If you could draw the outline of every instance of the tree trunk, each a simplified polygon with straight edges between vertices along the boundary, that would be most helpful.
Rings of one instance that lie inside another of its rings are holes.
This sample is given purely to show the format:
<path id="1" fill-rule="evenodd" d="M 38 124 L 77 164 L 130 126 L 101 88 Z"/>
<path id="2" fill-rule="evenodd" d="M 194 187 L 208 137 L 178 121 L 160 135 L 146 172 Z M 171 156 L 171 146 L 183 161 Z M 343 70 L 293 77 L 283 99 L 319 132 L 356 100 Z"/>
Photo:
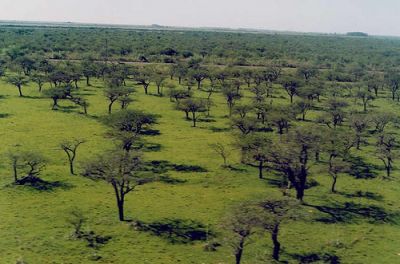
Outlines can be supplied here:
<path id="1" fill-rule="evenodd" d="M 118 209 L 119 220 L 122 221 L 124 221 L 124 200 L 123 193 L 121 196 L 120 194 L 117 186 L 114 182 L 113 187 L 115 192 L 117 205 Z"/>
<path id="2" fill-rule="evenodd" d="M 333 176 L 333 180 L 331 188 L 331 192 L 334 193 L 336 193 L 336 189 L 335 188 L 337 181 L 337 176 L 335 176 L 337 175 Z"/>
<path id="3" fill-rule="evenodd" d="M 91 86 L 90 81 L 90 77 L 88 76 L 86 76 L 86 82 L 87 86 Z"/>
<path id="4" fill-rule="evenodd" d="M 111 101 L 108 107 L 108 113 L 111 114 L 112 112 L 112 106 L 114 102 L 113 100 L 112 103 Z"/>
<path id="5" fill-rule="evenodd" d="M 17 161 L 14 161 L 13 164 L 13 166 L 14 180 L 16 184 L 18 181 L 18 176 L 17 165 Z"/>
<path id="6" fill-rule="evenodd" d="M 19 96 L 22 97 L 23 97 L 21 86 L 22 85 L 18 85 L 17 87 L 19 92 Z"/>
<path id="7" fill-rule="evenodd" d="M 241 238 L 238 246 L 235 253 L 236 264 L 240 264 L 241 262 L 241 260 L 244 248 L 244 238 Z"/>
<path id="8" fill-rule="evenodd" d="M 148 86 L 146 83 L 144 86 L 144 90 L 146 95 L 148 94 Z"/>
<path id="9" fill-rule="evenodd" d="M 272 231 L 271 236 L 273 243 L 273 252 L 272 256 L 274 260 L 279 261 L 280 251 L 281 245 L 279 241 L 278 242 L 279 228 L 279 224 L 275 224 L 275 225 Z"/>
<path id="10" fill-rule="evenodd" d="M 193 127 L 196 127 L 196 121 L 197 121 L 196 117 L 196 113 L 194 112 L 192 112 L 192 115 Z"/>
<path id="11" fill-rule="evenodd" d="M 263 179 L 263 161 L 260 161 L 259 164 L 258 168 L 259 170 L 259 179 Z"/>

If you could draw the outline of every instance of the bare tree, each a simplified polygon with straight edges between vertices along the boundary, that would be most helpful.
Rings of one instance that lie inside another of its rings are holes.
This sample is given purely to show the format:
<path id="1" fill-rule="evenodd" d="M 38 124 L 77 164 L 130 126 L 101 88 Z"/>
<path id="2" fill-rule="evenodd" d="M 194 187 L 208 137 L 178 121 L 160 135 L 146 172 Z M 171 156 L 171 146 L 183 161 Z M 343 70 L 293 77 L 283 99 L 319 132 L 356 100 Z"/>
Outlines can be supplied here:
<path id="1" fill-rule="evenodd" d="M 74 140 L 69 140 L 63 141 L 60 145 L 61 149 L 65 152 L 68 158 L 69 163 L 70 173 L 73 175 L 75 175 L 74 170 L 74 162 L 77 154 L 77 150 L 80 145 L 86 142 L 84 139 L 72 139 Z"/>

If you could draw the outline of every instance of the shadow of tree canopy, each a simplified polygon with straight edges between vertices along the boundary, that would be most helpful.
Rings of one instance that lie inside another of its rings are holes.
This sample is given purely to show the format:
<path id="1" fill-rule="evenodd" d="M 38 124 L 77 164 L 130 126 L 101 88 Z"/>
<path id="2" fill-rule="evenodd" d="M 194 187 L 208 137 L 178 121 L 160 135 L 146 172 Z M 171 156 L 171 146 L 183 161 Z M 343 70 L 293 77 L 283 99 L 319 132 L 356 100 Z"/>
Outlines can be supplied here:
<path id="1" fill-rule="evenodd" d="M 185 180 L 173 178 L 169 176 L 165 175 L 163 175 L 158 178 L 159 181 L 167 184 L 171 184 L 173 185 L 178 184 L 182 184 L 188 182 Z"/>
<path id="2" fill-rule="evenodd" d="M 6 118 L 12 115 L 9 115 L 11 114 L 6 113 L 0 113 L 0 118 Z"/>
<path id="3" fill-rule="evenodd" d="M 377 178 L 377 173 L 373 170 L 379 170 L 379 167 L 376 166 L 371 164 L 366 163 L 363 158 L 351 156 L 346 160 L 351 163 L 350 170 L 350 175 L 358 179 L 368 179 Z"/>
<path id="4" fill-rule="evenodd" d="M 220 132 L 227 132 L 233 129 L 230 128 L 228 127 L 223 128 L 222 126 L 222 128 L 220 127 L 211 126 L 209 129 L 213 132 L 217 133 Z"/>
<path id="5" fill-rule="evenodd" d="M 132 225 L 133 228 L 140 231 L 144 231 L 165 239 L 169 242 L 175 244 L 184 244 L 191 243 L 197 241 L 204 241 L 211 238 L 215 237 L 214 232 L 209 230 L 205 225 L 199 222 L 193 220 L 173 219 L 162 219 L 162 220 L 150 223 L 146 223 L 141 221 L 135 221 Z"/>
<path id="6" fill-rule="evenodd" d="M 57 189 L 68 190 L 74 188 L 75 186 L 69 183 L 58 181 L 50 182 L 37 178 L 29 179 L 31 178 L 22 178 L 12 185 L 17 186 L 26 186 L 38 191 L 49 192 L 54 191 Z"/>
<path id="7" fill-rule="evenodd" d="M 151 171 L 154 173 L 165 173 L 172 170 L 173 171 L 189 173 L 190 172 L 206 172 L 208 171 L 204 168 L 200 166 L 193 165 L 175 164 L 168 161 L 162 160 L 158 161 L 151 161 L 146 163 L 146 170 Z"/>
<path id="8" fill-rule="evenodd" d="M 316 205 L 306 205 L 316 209 L 323 213 L 327 214 L 327 217 L 322 217 L 317 219 L 317 221 L 328 223 L 349 223 L 364 219 L 371 223 L 375 224 L 384 223 L 394 223 L 398 222 L 399 218 L 399 213 L 391 213 L 387 212 L 384 208 L 378 206 L 372 205 L 362 205 L 351 202 L 347 202 L 342 204 L 336 202 L 331 205 L 322 205 L 324 206 Z"/>
<path id="9" fill-rule="evenodd" d="M 318 262 L 319 263 L 340 264 L 340 258 L 337 256 L 332 254 L 326 253 L 319 253 L 311 252 L 313 253 L 301 254 L 291 254 L 291 257 L 299 261 L 300 264 L 314 263 Z"/>
<path id="10" fill-rule="evenodd" d="M 151 129 L 147 129 L 145 130 L 140 133 L 141 135 L 152 136 L 157 136 L 161 135 L 161 132 L 158 130 Z"/>
<path id="11" fill-rule="evenodd" d="M 383 200 L 383 196 L 379 194 L 371 192 L 364 192 L 360 190 L 353 193 L 349 193 L 339 192 L 337 193 L 343 195 L 348 198 L 364 198 L 377 201 L 381 201 Z"/>

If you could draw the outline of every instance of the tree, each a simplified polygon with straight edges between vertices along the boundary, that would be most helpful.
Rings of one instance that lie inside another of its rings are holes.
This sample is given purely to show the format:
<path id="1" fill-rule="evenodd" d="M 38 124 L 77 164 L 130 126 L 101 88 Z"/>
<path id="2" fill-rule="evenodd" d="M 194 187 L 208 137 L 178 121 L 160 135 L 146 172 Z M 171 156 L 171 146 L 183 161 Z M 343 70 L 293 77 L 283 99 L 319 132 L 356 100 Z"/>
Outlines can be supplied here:
<path id="1" fill-rule="evenodd" d="M 344 160 L 336 157 L 329 159 L 329 167 L 328 171 L 330 175 L 332 178 L 331 192 L 334 193 L 336 193 L 336 185 L 339 173 L 345 173 L 350 171 L 350 164 Z"/>
<path id="2" fill-rule="evenodd" d="M 313 105 L 312 106 L 312 101 L 311 101 L 307 99 L 305 101 L 303 98 L 303 100 L 296 102 L 294 107 L 302 116 L 302 120 L 305 121 L 306 115 L 310 109 L 311 109 Z"/>
<path id="3" fill-rule="evenodd" d="M 397 157 L 397 153 L 395 153 L 395 149 L 397 146 L 396 138 L 392 135 L 388 134 L 382 134 L 378 137 L 376 147 L 376 154 L 378 158 L 382 161 L 385 167 L 386 173 L 386 179 L 390 179 L 392 168 L 393 170 L 393 162 L 396 157 Z"/>
<path id="4" fill-rule="evenodd" d="M 189 99 L 184 99 L 178 106 L 179 109 L 185 112 L 187 117 L 188 117 L 188 113 L 192 113 L 192 117 L 193 127 L 196 127 L 196 125 L 198 118 L 197 113 L 207 112 L 206 103 L 203 99 L 199 99 L 187 98 Z"/>
<path id="5" fill-rule="evenodd" d="M 230 151 L 224 144 L 220 143 L 215 143 L 210 145 L 214 152 L 221 156 L 223 160 L 223 167 L 228 167 L 228 165 L 227 160 L 230 155 Z"/>
<path id="6" fill-rule="evenodd" d="M 169 96 L 172 102 L 174 99 L 179 106 L 181 100 L 184 99 L 192 97 L 192 93 L 193 94 L 191 91 L 179 89 L 173 88 L 172 87 L 169 91 Z"/>
<path id="7" fill-rule="evenodd" d="M 258 169 L 259 178 L 263 180 L 263 171 L 267 164 L 270 159 L 270 155 L 269 150 L 271 148 L 272 142 L 270 138 L 262 134 L 255 134 L 240 138 L 242 139 L 240 144 L 242 156 L 242 162 L 253 165 L 253 162 L 255 162 Z"/>
<path id="8" fill-rule="evenodd" d="M 362 101 L 363 107 L 364 112 L 367 112 L 367 107 L 370 101 L 374 100 L 375 99 L 372 94 L 372 93 L 367 90 L 362 89 L 357 92 L 356 97 Z"/>
<path id="9" fill-rule="evenodd" d="M 14 180 L 14 183 L 19 185 L 30 184 L 34 184 L 41 180 L 39 176 L 45 167 L 46 163 L 44 156 L 39 153 L 32 151 L 22 151 L 20 152 L 12 152 L 8 155 L 10 160 L 12 164 Z M 22 174 L 23 175 L 21 178 L 18 176 Z"/>
<path id="10" fill-rule="evenodd" d="M 76 104 L 77 104 L 77 105 L 82 107 L 85 115 L 89 114 L 88 113 L 88 108 L 90 105 L 88 101 L 88 100 L 85 99 L 81 97 L 74 97 L 70 100 Z"/>
<path id="11" fill-rule="evenodd" d="M 111 80 L 107 83 L 108 87 L 104 90 L 104 96 L 108 98 L 109 102 L 108 109 L 108 113 L 111 114 L 112 112 L 112 107 L 114 103 L 118 100 L 122 98 L 127 97 L 132 93 L 134 92 L 134 89 L 127 87 L 121 85 L 123 84 L 114 79 L 115 80 Z"/>
<path id="12" fill-rule="evenodd" d="M 135 78 L 137 83 L 137 85 L 142 85 L 144 89 L 146 95 L 147 93 L 148 95 L 148 88 L 150 84 L 151 79 L 151 75 L 148 71 L 144 70 L 143 70 L 139 72 Z"/>
<path id="13" fill-rule="evenodd" d="M 356 137 L 356 146 L 357 150 L 360 150 L 361 140 L 362 135 L 368 127 L 370 121 L 368 117 L 368 116 L 357 114 L 353 114 L 350 119 L 350 124 L 351 128 L 355 131 Z"/>
<path id="14" fill-rule="evenodd" d="M 390 72 L 385 76 L 386 82 L 392 94 L 392 99 L 394 102 L 397 93 L 400 87 L 400 74 L 396 72 Z"/>
<path id="15" fill-rule="evenodd" d="M 260 203 L 261 207 L 264 211 L 262 215 L 261 225 L 263 229 L 270 233 L 273 245 L 273 249 L 272 258 L 277 261 L 279 261 L 281 248 L 281 244 L 279 241 L 279 234 L 281 227 L 282 223 L 290 220 L 294 220 L 300 217 L 298 210 L 296 210 L 299 206 L 298 202 L 290 199 L 278 200 L 270 199 Z"/>
<path id="16" fill-rule="evenodd" d="M 232 118 L 231 119 L 232 127 L 234 127 L 238 129 L 242 134 L 243 135 L 247 135 L 257 130 L 258 126 L 258 121 L 256 118 L 252 117 L 234 117 Z"/>
<path id="17" fill-rule="evenodd" d="M 96 65 L 91 60 L 87 59 L 85 59 L 82 63 L 81 65 L 82 71 L 83 76 L 86 78 L 86 84 L 87 86 L 91 86 L 90 82 L 90 78 L 95 77 L 97 72 Z"/>
<path id="18" fill-rule="evenodd" d="M 100 156 L 95 160 L 86 164 L 83 176 L 87 177 L 94 180 L 103 180 L 110 184 L 113 188 L 118 209 L 119 221 L 125 221 L 124 208 L 126 195 L 135 190 L 138 186 L 154 181 L 154 177 L 145 176 L 141 172 L 143 169 L 143 165 L 140 153 L 134 152 L 127 152 L 118 150 L 108 153 L 106 153 Z"/>
<path id="19" fill-rule="evenodd" d="M 110 132 L 110 136 L 122 142 L 122 149 L 128 152 L 132 149 L 136 140 L 147 131 L 150 131 L 151 126 L 155 124 L 157 119 L 155 115 L 145 113 L 141 111 L 133 110 L 123 110 L 116 113 L 111 114 L 104 119 L 104 123 L 109 126 L 113 130 Z"/>
<path id="20" fill-rule="evenodd" d="M 154 81 L 157 87 L 157 94 L 162 96 L 163 92 L 162 94 L 161 88 L 163 84 L 166 79 L 166 75 L 165 77 L 164 74 L 160 72 L 157 72 L 153 74 L 154 76 Z"/>
<path id="21" fill-rule="evenodd" d="M 335 98 L 331 98 L 327 100 L 326 105 L 327 110 L 326 113 L 318 118 L 318 122 L 325 124 L 330 128 L 335 128 L 343 123 L 344 120 L 346 115 L 344 108 L 348 106 L 348 104 L 346 101 Z"/>
<path id="22" fill-rule="evenodd" d="M 276 106 L 274 107 L 273 107 L 269 116 L 269 120 L 275 125 L 278 130 L 278 134 L 283 135 L 284 131 L 288 132 L 290 126 L 290 122 L 294 120 L 295 116 L 292 108 L 291 107 L 283 106 Z"/>
<path id="23" fill-rule="evenodd" d="M 204 80 L 208 77 L 208 73 L 206 69 L 200 68 L 198 69 L 196 69 L 191 72 L 190 73 L 190 74 L 194 80 L 195 79 L 197 83 L 197 88 L 200 89 L 201 89 L 201 85 L 203 81 Z"/>
<path id="24" fill-rule="evenodd" d="M 232 247 L 235 258 L 235 263 L 240 264 L 243 256 L 245 246 L 250 243 L 249 238 L 251 235 L 255 233 L 257 227 L 260 223 L 260 219 L 262 212 L 261 208 L 248 203 L 244 203 L 239 205 L 233 209 L 231 213 L 223 220 L 222 227 L 230 234 L 226 238 L 227 243 Z"/>
<path id="25" fill-rule="evenodd" d="M 49 89 L 44 91 L 44 96 L 52 99 L 53 101 L 52 110 L 56 110 L 58 106 L 58 101 L 62 99 L 65 99 L 72 98 L 71 93 L 71 87 L 69 86 L 58 86 L 56 87 L 52 87 Z"/>
<path id="26" fill-rule="evenodd" d="M 293 103 L 293 98 L 294 96 L 299 94 L 299 90 L 301 86 L 301 84 L 298 80 L 294 79 L 287 79 L 289 80 L 284 80 L 282 83 L 282 85 L 285 90 L 289 96 L 290 98 L 290 102 Z"/>
<path id="27" fill-rule="evenodd" d="M 42 90 L 42 88 L 44 84 L 47 80 L 46 76 L 44 74 L 38 73 L 34 73 L 31 78 L 31 80 L 37 84 L 39 89 L 39 92 L 43 91 Z"/>
<path id="28" fill-rule="evenodd" d="M 19 92 L 19 96 L 22 97 L 23 97 L 22 88 L 24 85 L 28 84 L 29 81 L 28 80 L 26 77 L 20 74 L 17 75 L 9 76 L 6 80 L 8 83 L 17 87 Z"/>
<path id="29" fill-rule="evenodd" d="M 65 152 L 68 158 L 69 163 L 70 173 L 73 175 L 75 175 L 74 170 L 74 162 L 77 154 L 77 150 L 80 145 L 86 142 L 85 140 L 81 139 L 75 139 L 73 140 L 69 140 L 63 141 L 60 145 L 61 149 Z"/>
<path id="30" fill-rule="evenodd" d="M 273 169 L 282 173 L 286 176 L 287 179 L 296 190 L 296 198 L 301 201 L 303 201 L 304 193 L 306 189 L 306 185 L 309 172 L 309 157 L 314 148 L 318 145 L 321 140 L 319 135 L 315 127 L 299 127 L 289 135 L 288 135 L 280 140 L 279 144 L 272 144 L 270 151 L 270 163 Z"/>
<path id="31" fill-rule="evenodd" d="M 375 132 L 379 133 L 383 133 L 387 125 L 388 125 L 391 123 L 397 122 L 397 118 L 396 115 L 390 112 L 379 112 L 371 115 L 371 122 L 374 123 L 375 128 Z"/>
<path id="32" fill-rule="evenodd" d="M 300 76 L 304 78 L 306 82 L 307 82 L 312 78 L 318 75 L 318 70 L 316 68 L 308 66 L 302 66 L 298 68 L 297 73 Z"/>
<path id="33" fill-rule="evenodd" d="M 226 100 L 229 110 L 229 116 L 233 116 L 232 115 L 233 108 L 236 103 L 236 101 L 241 99 L 242 95 L 239 93 L 238 93 L 236 89 L 230 85 L 224 85 L 222 88 L 222 92 Z"/>

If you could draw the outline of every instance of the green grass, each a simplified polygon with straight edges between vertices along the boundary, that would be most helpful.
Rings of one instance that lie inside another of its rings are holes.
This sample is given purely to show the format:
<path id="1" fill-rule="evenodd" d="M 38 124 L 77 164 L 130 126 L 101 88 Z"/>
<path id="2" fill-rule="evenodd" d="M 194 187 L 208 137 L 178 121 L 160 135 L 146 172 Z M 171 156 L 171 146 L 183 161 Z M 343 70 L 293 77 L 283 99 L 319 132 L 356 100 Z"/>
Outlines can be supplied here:
<path id="1" fill-rule="evenodd" d="M 235 202 L 281 195 L 280 191 L 265 181 L 258 180 L 256 169 L 239 165 L 239 152 L 234 152 L 229 162 L 247 171 L 239 172 L 221 168 L 222 160 L 210 149 L 209 144 L 219 142 L 229 144 L 235 142 L 232 132 L 212 132 L 211 127 L 225 128 L 229 127 L 226 104 L 220 94 L 214 95 L 216 106 L 211 110 L 215 122 L 199 123 L 199 128 L 192 128 L 182 112 L 177 111 L 167 97 L 146 96 L 140 86 L 134 96 L 138 100 L 129 107 L 161 115 L 155 128 L 161 131 L 161 135 L 147 138 L 149 142 L 161 144 L 161 151 L 145 152 L 145 160 L 167 160 L 171 163 L 202 166 L 208 172 L 196 173 L 169 172 L 169 176 L 187 181 L 179 184 L 155 183 L 143 186 L 127 196 L 126 215 L 130 218 L 150 222 L 169 218 L 197 220 L 218 233 L 217 240 L 224 244 L 215 252 L 204 252 L 204 242 L 189 244 L 172 244 L 163 239 L 147 233 L 134 230 L 126 223 L 118 222 L 115 202 L 111 187 L 105 183 L 92 181 L 79 176 L 69 176 L 66 156 L 57 146 L 62 140 L 77 137 L 89 140 L 78 151 L 78 170 L 80 164 L 113 147 L 114 143 L 105 136 L 107 129 L 97 119 L 107 113 L 107 102 L 102 92 L 102 82 L 94 79 L 92 87 L 80 87 L 80 93 L 85 94 L 91 105 L 88 116 L 81 114 L 81 109 L 65 108 L 55 111 L 51 111 L 51 100 L 41 98 L 34 85 L 24 88 L 25 94 L 30 97 L 21 98 L 17 97 L 17 89 L 0 81 L 0 113 L 9 114 L 0 119 L 1 156 L 0 161 L 0 263 L 15 263 L 19 258 L 31 264 L 54 263 L 91 263 L 90 257 L 96 254 L 102 257 L 97 263 L 233 263 L 231 249 L 224 242 L 224 235 L 219 226 L 221 220 Z M 298 264 L 291 254 L 329 253 L 338 255 L 343 263 L 398 263 L 400 259 L 399 225 L 373 222 L 366 216 L 344 223 L 328 224 L 312 220 L 287 223 L 282 226 L 281 240 L 284 248 L 282 259 Z M 393 175 L 396 180 L 384 181 L 379 179 L 357 180 L 350 176 L 340 176 L 337 187 L 340 192 L 350 194 L 360 190 L 379 194 L 383 197 L 380 201 L 364 198 L 349 198 L 341 194 L 329 194 L 330 179 L 322 165 L 312 167 L 312 178 L 318 181 L 320 185 L 306 191 L 305 202 L 315 205 L 326 205 L 349 202 L 366 207 L 376 205 L 389 212 L 400 211 L 398 200 L 400 190 L 397 169 Z M 50 160 L 41 178 L 50 181 L 61 181 L 68 186 L 47 192 L 42 192 L 25 187 L 12 185 L 11 167 L 8 163 L 6 153 L 15 149 L 34 149 L 44 154 Z M 69 211 L 75 207 L 81 208 L 89 218 L 86 228 L 100 234 L 113 236 L 110 242 L 97 251 L 88 247 L 82 241 L 71 239 L 72 228 L 66 221 Z M 256 242 L 246 246 L 242 263 L 268 263 L 271 245 L 268 235 L 257 235 Z M 380 166 L 379 160 L 373 157 L 373 146 L 367 146 L 360 154 L 370 163 Z M 399 106 L 382 99 L 372 103 L 388 111 L 398 111 Z M 325 215 L 310 207 L 309 212 L 314 219 Z M 287 103 L 287 99 L 276 99 L 275 103 Z M 63 101 L 59 103 L 64 107 L 73 106 Z M 277 177 L 267 172 L 267 178 Z M 196 96 L 206 96 L 200 92 L 196 92 Z M 383 170 L 378 170 L 378 174 L 383 175 Z M 315 117 L 315 112 L 308 117 Z"/>

